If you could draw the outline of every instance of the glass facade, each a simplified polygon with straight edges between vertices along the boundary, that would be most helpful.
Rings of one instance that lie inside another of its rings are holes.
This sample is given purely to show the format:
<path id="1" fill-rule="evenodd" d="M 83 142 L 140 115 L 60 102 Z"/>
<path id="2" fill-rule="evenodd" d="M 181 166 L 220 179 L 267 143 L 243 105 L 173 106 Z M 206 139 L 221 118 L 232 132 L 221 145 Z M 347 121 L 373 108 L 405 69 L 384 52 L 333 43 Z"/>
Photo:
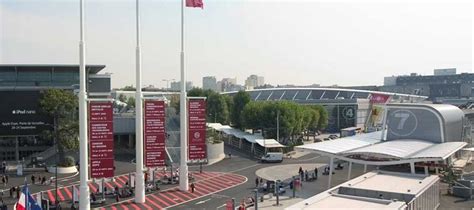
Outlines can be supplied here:
<path id="1" fill-rule="evenodd" d="M 54 71 L 54 68 L 45 69 L 25 70 L 20 68 L 14 69 L 15 68 L 11 68 L 0 71 L 0 87 L 22 86 L 27 87 L 64 87 L 68 87 L 79 83 L 79 75 L 78 71 L 68 70 Z"/>

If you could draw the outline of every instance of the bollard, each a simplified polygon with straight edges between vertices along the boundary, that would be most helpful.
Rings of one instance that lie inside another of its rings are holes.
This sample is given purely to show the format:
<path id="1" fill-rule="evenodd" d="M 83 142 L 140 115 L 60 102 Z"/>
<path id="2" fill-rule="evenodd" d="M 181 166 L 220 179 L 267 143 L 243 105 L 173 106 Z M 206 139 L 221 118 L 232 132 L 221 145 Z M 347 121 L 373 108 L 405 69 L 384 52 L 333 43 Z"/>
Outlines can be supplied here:
<path id="1" fill-rule="evenodd" d="M 279 188 L 280 182 L 279 184 L 280 180 L 277 180 L 275 183 L 275 188 L 277 193 L 276 194 L 276 205 L 279 206 Z"/>
<path id="2" fill-rule="evenodd" d="M 294 176 L 292 182 L 293 184 L 292 191 L 293 195 L 293 198 L 297 197 L 296 196 L 296 181 Z"/>
<path id="3" fill-rule="evenodd" d="M 258 210 L 258 190 L 256 189 L 254 190 L 255 194 L 255 205 L 254 203 L 255 210 Z"/>

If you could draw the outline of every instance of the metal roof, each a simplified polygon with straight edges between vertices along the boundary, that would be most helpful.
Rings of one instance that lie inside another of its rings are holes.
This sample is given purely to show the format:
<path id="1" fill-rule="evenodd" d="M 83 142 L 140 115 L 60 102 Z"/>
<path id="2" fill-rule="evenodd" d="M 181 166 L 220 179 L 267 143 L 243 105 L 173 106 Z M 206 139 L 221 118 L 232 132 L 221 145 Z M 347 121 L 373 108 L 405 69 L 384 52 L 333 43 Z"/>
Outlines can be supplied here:
<path id="1" fill-rule="evenodd" d="M 269 88 L 261 89 L 247 90 L 245 91 L 256 95 L 251 99 L 256 100 L 283 100 L 281 99 L 289 100 L 313 100 L 324 99 L 328 100 L 335 99 L 358 99 L 362 98 L 369 99 L 370 94 L 378 94 L 391 96 L 406 97 L 423 100 L 429 98 L 425 96 L 406 94 L 395 93 L 389 92 L 375 91 L 363 90 L 340 88 L 321 87 L 315 88 L 303 88 L 297 87 L 291 88 Z M 222 94 L 233 94 L 237 93 L 237 91 L 223 92 Z M 302 95 L 303 91 L 305 93 Z"/>
<path id="2" fill-rule="evenodd" d="M 11 70 L 17 68 L 17 69 L 26 70 L 42 70 L 50 68 L 56 70 L 54 71 L 69 70 L 75 70 L 79 71 L 79 65 L 73 64 L 0 64 L 0 71 Z M 86 65 L 86 70 L 90 71 L 89 72 L 89 73 L 96 74 L 106 67 L 105 65 Z"/>

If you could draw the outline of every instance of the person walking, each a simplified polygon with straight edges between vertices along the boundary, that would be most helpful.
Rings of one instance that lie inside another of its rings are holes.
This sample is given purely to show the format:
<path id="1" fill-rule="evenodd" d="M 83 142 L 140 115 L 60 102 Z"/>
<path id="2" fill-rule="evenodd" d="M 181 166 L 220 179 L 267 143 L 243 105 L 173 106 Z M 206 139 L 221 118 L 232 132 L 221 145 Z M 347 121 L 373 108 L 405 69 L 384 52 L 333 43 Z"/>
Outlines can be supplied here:
<path id="1" fill-rule="evenodd" d="M 9 176 L 7 175 L 5 175 L 6 184 L 8 184 L 9 178 Z"/>
<path id="2" fill-rule="evenodd" d="M 194 193 L 195 189 L 195 184 L 193 183 L 195 182 L 191 183 L 190 187 L 191 189 L 191 193 Z"/>
<path id="3" fill-rule="evenodd" d="M 258 188 L 260 181 L 259 183 L 259 179 L 258 176 L 255 180 L 255 187 Z"/>
<path id="4" fill-rule="evenodd" d="M 35 184 L 35 178 L 34 173 L 31 177 L 32 184 Z"/>
<path id="5" fill-rule="evenodd" d="M 20 190 L 21 192 L 20 187 L 19 185 L 16 190 L 16 198 L 19 198 L 20 196 Z"/>

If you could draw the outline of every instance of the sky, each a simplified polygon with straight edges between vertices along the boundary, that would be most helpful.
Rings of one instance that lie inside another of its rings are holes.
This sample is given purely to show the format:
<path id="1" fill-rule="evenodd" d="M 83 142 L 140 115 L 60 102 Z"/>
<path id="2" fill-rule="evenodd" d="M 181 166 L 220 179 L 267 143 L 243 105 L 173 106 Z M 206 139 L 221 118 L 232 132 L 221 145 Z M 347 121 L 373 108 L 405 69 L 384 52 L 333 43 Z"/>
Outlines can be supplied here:
<path id="1" fill-rule="evenodd" d="M 425 1 L 413 3 L 409 1 L 357 1 L 249 0 L 204 0 L 205 8 L 185 8 L 185 66 L 188 80 L 193 82 L 195 86 L 201 86 L 203 76 L 216 76 L 218 80 L 225 77 L 236 78 L 241 85 L 250 74 L 265 76 L 265 83 L 305 85 L 315 84 L 352 86 L 357 85 L 382 85 L 384 76 L 408 74 L 414 72 L 425 75 L 433 74 L 433 69 L 454 67 L 459 72 L 472 72 L 473 4 L 468 1 L 452 2 L 448 1 L 432 3 Z M 79 1 L 67 0 L 0 0 L 0 64 L 79 64 Z M 85 18 L 86 64 L 106 64 L 105 72 L 112 73 L 112 87 L 121 87 L 135 84 L 135 0 L 85 0 Z M 166 83 L 164 79 L 180 79 L 179 61 L 180 45 L 180 1 L 162 0 L 140 0 L 141 16 L 143 84 L 164 87 Z"/>

